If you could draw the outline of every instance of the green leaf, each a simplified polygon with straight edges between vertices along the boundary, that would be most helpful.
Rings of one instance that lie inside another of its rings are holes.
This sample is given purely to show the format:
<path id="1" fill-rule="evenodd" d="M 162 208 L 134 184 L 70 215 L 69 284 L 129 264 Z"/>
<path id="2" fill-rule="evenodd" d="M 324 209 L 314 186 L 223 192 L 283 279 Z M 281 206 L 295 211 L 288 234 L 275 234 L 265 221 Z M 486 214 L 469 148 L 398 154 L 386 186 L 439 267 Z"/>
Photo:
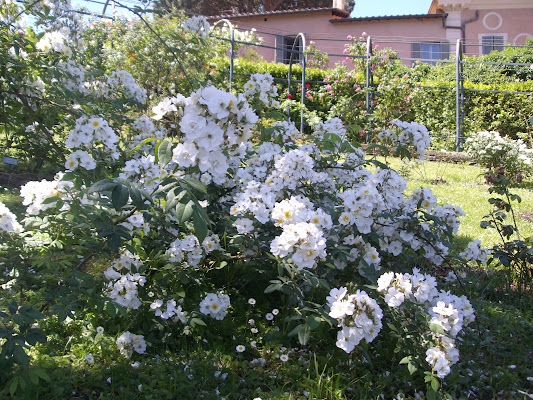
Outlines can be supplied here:
<path id="1" fill-rule="evenodd" d="M 431 381 L 431 388 L 436 392 L 438 392 L 440 386 L 439 382 L 437 378 L 433 377 L 433 379 Z"/>
<path id="2" fill-rule="evenodd" d="M 271 292 L 278 291 L 282 288 L 282 284 L 280 283 L 274 283 L 270 285 L 264 290 L 265 295 L 266 294 L 271 293 Z"/>
<path id="3" fill-rule="evenodd" d="M 402 359 L 399 363 L 400 364 L 407 364 L 411 362 L 412 356 L 407 356 L 403 358 Z"/>
<path id="4" fill-rule="evenodd" d="M 429 387 L 426 393 L 427 400 L 436 400 L 436 391 L 435 391 L 430 387 Z"/>
<path id="5" fill-rule="evenodd" d="M 107 305 L 106 309 L 106 313 L 111 317 L 115 317 L 116 313 L 116 308 L 112 302 L 108 302 Z"/>
<path id="6" fill-rule="evenodd" d="M 9 389 L 11 397 L 14 397 L 15 394 L 19 385 L 19 380 L 22 379 L 20 376 L 16 376 L 11 380 L 10 389 Z"/>
<path id="7" fill-rule="evenodd" d="M 190 322 L 192 327 L 197 326 L 206 326 L 205 322 L 201 319 L 197 318 L 192 318 Z"/>
<path id="8" fill-rule="evenodd" d="M 133 153 L 139 150 L 143 145 L 153 141 L 160 140 L 156 138 L 149 138 L 144 140 L 140 143 L 133 149 L 127 154 L 126 159 L 129 159 Z"/>
<path id="9" fill-rule="evenodd" d="M 305 345 L 309 342 L 311 330 L 306 326 L 308 325 L 303 325 L 303 329 L 299 330 L 298 333 L 298 339 L 300 344 L 304 346 Z"/>
<path id="10" fill-rule="evenodd" d="M 112 196 L 111 198 L 113 206 L 117 211 L 121 209 L 122 207 L 126 205 L 129 199 L 129 191 L 127 187 L 121 184 L 117 184 L 115 187 L 112 192 Z"/>
<path id="11" fill-rule="evenodd" d="M 193 222 L 195 234 L 201 244 L 203 242 L 207 235 L 208 230 L 206 221 L 197 209 L 198 208 L 194 208 L 193 211 Z"/>
<path id="12" fill-rule="evenodd" d="M 431 332 L 432 332 L 436 333 L 445 335 L 445 331 L 441 325 L 435 323 L 431 323 L 429 326 Z"/>
<path id="13" fill-rule="evenodd" d="M 43 204 L 47 204 L 56 203 L 60 198 L 56 196 L 52 196 L 45 199 L 42 203 Z"/>
<path id="14" fill-rule="evenodd" d="M 13 315 L 17 313 L 18 307 L 16 302 L 13 302 L 8 305 L 8 309 L 11 315 Z"/>
<path id="15" fill-rule="evenodd" d="M 143 209 L 144 207 L 144 203 L 142 194 L 139 189 L 130 186 L 129 191 L 129 196 L 131 199 L 134 206 L 138 209 Z"/>
<path id="16" fill-rule="evenodd" d="M 33 368 L 32 367 L 31 372 L 36 375 L 43 380 L 49 382 L 50 380 L 50 378 L 48 374 L 41 368 Z"/>
<path id="17" fill-rule="evenodd" d="M 188 193 L 187 191 L 181 188 L 177 187 L 178 188 L 171 189 L 167 194 L 166 198 L 165 209 L 167 212 L 173 208 L 184 199 L 184 198 Z"/>
<path id="18" fill-rule="evenodd" d="M 322 319 L 320 316 L 316 315 L 309 315 L 306 319 L 306 326 L 312 331 L 317 329 L 320 325 L 322 321 Z"/>
<path id="19" fill-rule="evenodd" d="M 29 357 L 26 353 L 21 345 L 14 344 L 16 345 L 13 348 L 13 357 L 15 361 L 15 362 L 24 367 L 28 365 L 29 361 Z"/>
<path id="20" fill-rule="evenodd" d="M 203 184 L 198 180 L 190 178 L 183 178 L 182 181 L 186 182 L 186 183 L 197 197 L 202 197 L 206 195 L 207 191 L 205 185 Z"/>
<path id="21" fill-rule="evenodd" d="M 407 365 L 408 369 L 410 374 L 412 375 L 417 371 L 417 367 L 413 363 L 409 362 Z"/>
<path id="22" fill-rule="evenodd" d="M 169 142 L 165 140 L 162 140 L 156 147 L 156 163 L 158 163 L 162 165 L 164 165 L 168 164 L 171 160 L 173 155 L 172 148 L 172 143 Z"/>
<path id="23" fill-rule="evenodd" d="M 90 187 L 88 191 L 91 192 L 99 192 L 110 191 L 114 189 L 114 188 L 119 184 L 111 179 L 105 179 L 95 183 Z"/>
<path id="24" fill-rule="evenodd" d="M 194 201 L 189 199 L 188 198 L 188 202 L 186 204 L 182 202 L 177 205 L 176 208 L 176 214 L 177 220 L 180 225 L 184 223 L 186 221 L 190 219 L 193 213 L 194 205 Z M 183 199 L 187 201 L 187 198 Z"/>

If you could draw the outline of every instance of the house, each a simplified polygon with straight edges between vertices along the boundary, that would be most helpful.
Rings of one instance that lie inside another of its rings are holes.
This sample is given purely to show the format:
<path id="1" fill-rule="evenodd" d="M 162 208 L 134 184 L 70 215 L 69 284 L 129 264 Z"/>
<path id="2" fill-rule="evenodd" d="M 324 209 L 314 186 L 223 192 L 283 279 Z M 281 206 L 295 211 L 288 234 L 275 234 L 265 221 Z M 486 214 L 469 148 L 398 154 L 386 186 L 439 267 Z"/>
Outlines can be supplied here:
<path id="1" fill-rule="evenodd" d="M 344 0 L 333 0 L 332 8 L 321 8 L 273 11 L 260 13 L 224 15 L 209 18 L 211 22 L 224 18 L 229 20 L 240 29 L 256 29 L 258 35 L 264 37 L 263 47 L 256 47 L 257 52 L 267 61 L 289 63 L 290 51 L 296 39 L 295 49 L 300 49 L 302 44 L 297 35 L 303 32 L 307 46 L 312 40 L 318 50 L 329 55 L 331 66 L 345 59 L 343 52 L 347 36 L 360 37 L 363 32 L 371 36 L 373 45 L 377 45 L 381 48 L 393 48 L 405 62 L 410 63 L 418 58 L 427 61 L 447 58 L 456 51 L 457 40 L 461 39 L 463 53 L 470 55 L 478 55 L 487 54 L 494 50 L 500 50 L 509 45 L 524 45 L 528 37 L 533 37 L 533 0 L 432 0 L 427 14 L 366 17 L 352 17 L 344 8 Z"/>

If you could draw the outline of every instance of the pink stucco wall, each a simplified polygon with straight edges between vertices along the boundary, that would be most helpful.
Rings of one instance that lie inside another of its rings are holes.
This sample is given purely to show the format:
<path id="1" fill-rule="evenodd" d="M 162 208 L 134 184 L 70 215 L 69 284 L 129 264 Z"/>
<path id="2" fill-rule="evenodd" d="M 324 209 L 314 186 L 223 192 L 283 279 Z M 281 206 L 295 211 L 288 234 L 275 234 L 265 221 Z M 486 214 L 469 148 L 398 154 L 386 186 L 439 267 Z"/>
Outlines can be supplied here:
<path id="1" fill-rule="evenodd" d="M 295 35 L 301 32 L 305 34 L 307 43 L 313 40 L 320 51 L 330 54 L 330 66 L 345 59 L 342 55 L 348 34 L 358 38 L 364 32 L 372 36 L 374 44 L 382 48 L 391 47 L 398 51 L 400 57 L 411 58 L 411 42 L 425 40 L 445 40 L 445 32 L 441 18 L 421 18 L 378 20 L 362 20 L 346 22 L 330 22 L 332 12 L 317 12 L 309 14 L 277 15 L 258 17 L 235 18 L 231 21 L 241 29 L 248 29 L 255 28 L 264 40 L 263 45 L 275 47 L 276 43 L 276 35 Z M 275 49 L 257 47 L 257 52 L 267 61 L 275 61 Z"/>
<path id="2" fill-rule="evenodd" d="M 479 55 L 482 51 L 479 45 L 480 35 L 504 35 L 507 44 L 512 45 L 524 45 L 527 37 L 533 37 L 533 8 L 515 9 L 479 10 L 479 19 L 466 25 L 466 53 L 469 55 Z M 475 16 L 475 11 L 469 10 L 462 13 L 462 19 L 465 20 Z"/>
<path id="3" fill-rule="evenodd" d="M 264 40 L 263 44 L 272 48 L 256 47 L 257 52 L 267 61 L 276 61 L 276 35 L 295 35 L 301 32 L 305 34 L 307 43 L 313 40 L 320 51 L 330 54 L 330 67 L 346 58 L 342 55 L 348 34 L 358 38 L 364 31 L 371 36 L 375 44 L 382 48 L 389 47 L 397 51 L 401 58 L 412 58 L 412 42 L 448 41 L 450 45 L 450 53 L 454 54 L 456 39 L 461 37 L 461 31 L 455 27 L 446 29 L 445 24 L 459 26 L 462 22 L 475 17 L 475 10 L 464 10 L 454 17 L 454 24 L 450 23 L 452 16 L 451 11 L 448 19 L 437 16 L 398 18 L 358 19 L 332 21 L 333 17 L 331 10 L 320 11 L 230 18 L 238 28 L 249 30 L 254 27 Z M 480 10 L 478 19 L 467 24 L 465 30 L 467 55 L 481 54 L 480 39 L 481 35 L 504 35 L 507 44 L 524 45 L 527 37 L 533 37 L 533 7 L 521 9 Z M 411 60 L 406 60 L 405 64 L 410 64 Z"/>

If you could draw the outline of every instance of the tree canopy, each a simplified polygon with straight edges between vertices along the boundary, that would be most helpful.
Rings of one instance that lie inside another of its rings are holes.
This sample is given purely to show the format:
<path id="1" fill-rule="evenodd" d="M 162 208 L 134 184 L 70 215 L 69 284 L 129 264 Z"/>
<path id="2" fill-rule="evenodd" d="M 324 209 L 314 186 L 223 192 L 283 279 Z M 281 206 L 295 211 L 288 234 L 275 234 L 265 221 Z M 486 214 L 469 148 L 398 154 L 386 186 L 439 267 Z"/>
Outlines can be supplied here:
<path id="1" fill-rule="evenodd" d="M 332 6 L 332 0 L 158 0 L 158 8 L 171 10 L 172 9 L 182 10 L 188 14 L 197 14 L 209 16 L 215 15 L 235 13 L 251 13 L 266 12 L 280 10 L 287 10 L 311 8 L 328 7 Z M 354 4 L 354 0 L 345 0 L 345 7 L 347 11 L 352 11 Z"/>

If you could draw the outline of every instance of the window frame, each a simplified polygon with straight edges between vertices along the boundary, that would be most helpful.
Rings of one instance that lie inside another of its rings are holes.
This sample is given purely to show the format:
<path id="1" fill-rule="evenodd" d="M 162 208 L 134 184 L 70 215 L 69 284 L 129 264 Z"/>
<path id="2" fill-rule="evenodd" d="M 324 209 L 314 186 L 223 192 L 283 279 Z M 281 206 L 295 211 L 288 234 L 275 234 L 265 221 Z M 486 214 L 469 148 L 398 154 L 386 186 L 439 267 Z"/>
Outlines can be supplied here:
<path id="1" fill-rule="evenodd" d="M 429 41 L 413 42 L 411 48 L 411 55 L 413 59 L 413 64 L 417 61 L 433 65 L 440 61 L 447 60 L 450 55 L 450 43 L 445 40 L 437 40 L 433 41 Z M 433 46 L 438 46 L 438 52 L 439 58 L 423 57 L 423 53 L 429 51 L 429 55 L 434 55 Z M 423 46 L 431 46 L 426 50 L 424 50 Z"/>
<path id="2" fill-rule="evenodd" d="M 501 51 L 506 48 L 507 42 L 508 37 L 507 33 L 482 33 L 478 35 L 479 47 L 479 55 L 487 55 L 494 51 Z M 484 39 L 488 38 L 492 38 L 492 43 L 490 46 L 493 48 L 489 52 L 485 52 L 484 50 L 487 45 L 483 43 Z M 502 45 L 497 45 L 493 42 L 495 38 L 502 38 Z"/>
<path id="3" fill-rule="evenodd" d="M 296 34 L 291 34 L 287 35 L 276 35 L 276 41 L 275 58 L 276 62 L 282 63 L 288 65 L 290 61 L 291 50 L 295 40 L 298 40 L 298 44 L 296 45 L 295 50 L 302 50 L 302 42 L 301 37 Z M 302 52 L 293 57 L 293 63 L 302 63 L 304 56 Z"/>

